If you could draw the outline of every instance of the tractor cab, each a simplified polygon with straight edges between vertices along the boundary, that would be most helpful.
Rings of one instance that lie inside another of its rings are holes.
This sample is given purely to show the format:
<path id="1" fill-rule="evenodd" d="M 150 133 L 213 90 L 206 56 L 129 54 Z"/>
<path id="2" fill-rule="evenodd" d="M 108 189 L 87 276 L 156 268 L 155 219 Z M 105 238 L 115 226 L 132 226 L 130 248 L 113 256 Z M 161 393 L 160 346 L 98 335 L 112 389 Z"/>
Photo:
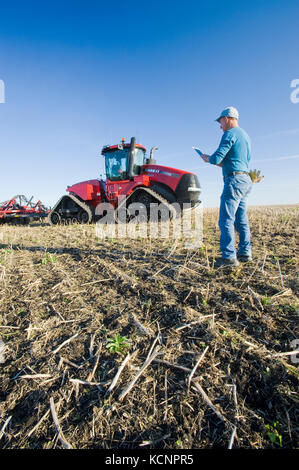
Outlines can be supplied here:
<path id="1" fill-rule="evenodd" d="M 124 139 L 121 144 L 112 146 L 105 146 L 102 150 L 102 154 L 105 158 L 105 167 L 107 180 L 114 181 L 121 181 L 133 179 L 136 176 L 140 175 L 141 169 L 145 162 L 145 158 L 146 148 L 141 145 L 137 144 L 135 138 L 132 138 L 130 143 L 125 144 Z"/>

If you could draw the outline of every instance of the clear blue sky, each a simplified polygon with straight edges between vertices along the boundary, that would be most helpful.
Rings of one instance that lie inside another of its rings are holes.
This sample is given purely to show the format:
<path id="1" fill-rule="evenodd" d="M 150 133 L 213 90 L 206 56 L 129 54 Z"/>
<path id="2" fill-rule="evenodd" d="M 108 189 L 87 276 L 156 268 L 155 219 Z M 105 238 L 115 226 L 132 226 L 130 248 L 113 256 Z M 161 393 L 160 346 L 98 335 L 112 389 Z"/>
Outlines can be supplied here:
<path id="1" fill-rule="evenodd" d="M 99 156 L 102 145 L 118 143 L 123 136 L 128 141 L 132 135 L 149 149 L 156 144 L 159 148 L 156 155 L 158 163 L 193 171 L 198 175 L 202 188 L 202 199 L 206 207 L 218 207 L 222 186 L 221 169 L 201 162 L 192 149 L 193 144 L 210 154 L 217 148 L 222 132 L 215 120 L 222 109 L 230 105 L 237 107 L 240 114 L 240 125 L 250 134 L 253 145 L 253 157 L 251 167 L 260 169 L 265 176 L 264 182 L 254 186 L 249 204 L 278 204 L 299 202 L 299 105 L 291 102 L 291 81 L 299 77 L 298 45 L 299 41 L 299 4 L 298 0 L 228 1 L 118 1 L 111 2 L 85 0 L 19 1 L 1 2 L 0 31 L 0 78 L 5 84 L 5 103 L 0 104 L 0 143 L 1 165 L 0 201 L 19 193 L 39 198 L 51 206 L 64 193 L 66 186 L 86 179 L 97 178 L 103 171 L 103 158 Z"/>

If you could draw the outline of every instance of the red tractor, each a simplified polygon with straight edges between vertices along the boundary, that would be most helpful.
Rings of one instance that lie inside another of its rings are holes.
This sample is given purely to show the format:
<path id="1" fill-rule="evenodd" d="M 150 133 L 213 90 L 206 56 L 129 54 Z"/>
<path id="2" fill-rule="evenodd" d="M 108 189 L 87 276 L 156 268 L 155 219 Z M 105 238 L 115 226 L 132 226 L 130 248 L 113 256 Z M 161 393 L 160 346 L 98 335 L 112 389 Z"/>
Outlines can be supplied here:
<path id="1" fill-rule="evenodd" d="M 165 166 L 157 165 L 152 155 L 157 147 L 151 149 L 150 157 L 146 159 L 146 147 L 136 143 L 134 136 L 129 143 L 125 143 L 123 138 L 122 144 L 110 146 L 104 146 L 101 153 L 105 158 L 106 180 L 93 179 L 75 184 L 66 188 L 69 194 L 62 196 L 54 206 L 49 215 L 49 220 L 52 225 L 72 222 L 89 223 L 97 219 L 97 207 L 101 202 L 109 203 L 114 208 L 116 213 L 121 205 L 134 202 L 142 203 L 148 208 L 154 202 L 167 206 L 172 213 L 172 203 L 178 203 L 182 207 L 184 203 L 189 203 L 192 207 L 199 204 L 198 198 L 201 190 L 197 176 L 189 172 Z"/>

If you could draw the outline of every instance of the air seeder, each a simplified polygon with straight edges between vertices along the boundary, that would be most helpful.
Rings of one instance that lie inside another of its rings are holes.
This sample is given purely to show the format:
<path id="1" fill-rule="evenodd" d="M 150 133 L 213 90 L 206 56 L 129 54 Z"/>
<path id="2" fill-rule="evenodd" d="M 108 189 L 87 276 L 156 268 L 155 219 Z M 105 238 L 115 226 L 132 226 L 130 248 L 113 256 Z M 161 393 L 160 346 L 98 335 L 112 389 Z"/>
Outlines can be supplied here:
<path id="1" fill-rule="evenodd" d="M 40 200 L 33 202 L 33 195 L 29 200 L 23 195 L 17 195 L 12 198 L 0 204 L 0 223 L 12 223 L 26 225 L 32 220 L 39 220 L 48 217 L 50 210 L 44 206 Z"/>

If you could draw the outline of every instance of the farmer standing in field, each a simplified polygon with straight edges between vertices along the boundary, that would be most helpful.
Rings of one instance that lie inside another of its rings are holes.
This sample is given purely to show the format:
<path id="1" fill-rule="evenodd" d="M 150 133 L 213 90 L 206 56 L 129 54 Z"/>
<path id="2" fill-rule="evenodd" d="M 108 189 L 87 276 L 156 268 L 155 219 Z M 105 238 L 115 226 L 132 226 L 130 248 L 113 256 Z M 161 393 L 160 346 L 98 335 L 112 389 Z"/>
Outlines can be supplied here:
<path id="1" fill-rule="evenodd" d="M 201 156 L 205 162 L 222 167 L 224 186 L 221 197 L 219 219 L 219 227 L 221 232 L 220 243 L 220 248 L 223 256 L 215 262 L 215 267 L 228 266 L 238 266 L 240 261 L 244 262 L 252 260 L 250 237 L 250 230 L 247 212 L 247 199 L 252 187 L 252 183 L 249 173 L 249 163 L 251 156 L 251 144 L 250 139 L 246 132 L 238 126 L 239 113 L 235 107 L 228 107 L 222 111 L 221 115 L 216 121 L 220 123 L 220 126 L 224 133 L 219 146 L 215 153 L 210 156 L 205 154 Z M 235 244 L 235 228 L 239 234 L 239 247 L 236 255 Z"/>

